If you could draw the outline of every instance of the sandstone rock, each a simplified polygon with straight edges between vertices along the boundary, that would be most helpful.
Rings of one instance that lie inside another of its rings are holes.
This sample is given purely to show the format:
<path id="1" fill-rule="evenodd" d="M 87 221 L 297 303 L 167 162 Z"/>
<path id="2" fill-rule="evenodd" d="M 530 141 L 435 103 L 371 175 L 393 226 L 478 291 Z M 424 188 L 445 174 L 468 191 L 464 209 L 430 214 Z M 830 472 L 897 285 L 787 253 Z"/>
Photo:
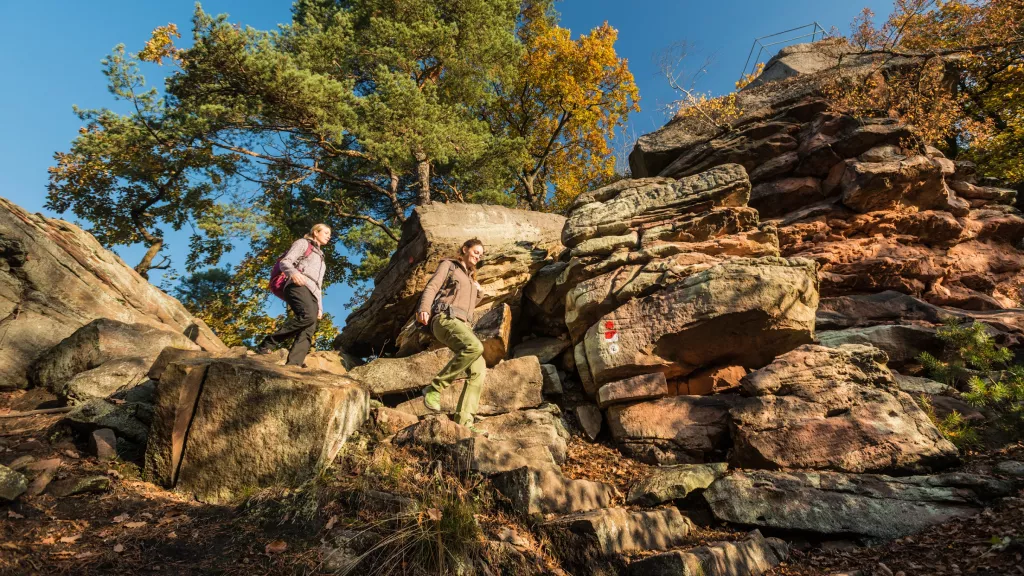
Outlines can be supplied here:
<path id="1" fill-rule="evenodd" d="M 395 443 L 400 445 L 413 443 L 422 446 L 445 447 L 452 447 L 460 440 L 469 438 L 474 434 L 467 428 L 457 424 L 442 414 L 426 416 L 413 425 L 402 429 L 396 434 Z"/>
<path id="2" fill-rule="evenodd" d="M 740 165 L 726 164 L 682 180 L 649 179 L 617 183 L 577 199 L 562 232 L 562 242 L 570 248 L 594 237 L 622 234 L 633 228 L 673 219 L 682 214 L 704 211 L 716 206 L 744 206 L 749 198 L 750 186 L 746 172 Z M 606 190 L 615 190 L 613 195 Z"/>
<path id="3" fill-rule="evenodd" d="M 1024 462 L 1008 460 L 999 463 L 994 467 L 993 472 L 999 474 L 1019 478 L 1024 478 Z"/>
<path id="4" fill-rule="evenodd" d="M 513 510 L 522 515 L 543 514 L 565 514 L 609 507 L 614 497 L 614 488 L 606 484 L 584 480 L 570 480 L 553 470 L 534 470 L 524 467 L 494 475 L 491 480 L 495 488 L 510 501 Z"/>
<path id="5" fill-rule="evenodd" d="M 620 508 L 608 508 L 579 513 L 561 517 L 543 524 L 549 529 L 566 529 L 591 541 L 602 555 L 620 554 L 650 550 L 663 550 L 681 545 L 695 528 L 691 521 L 681 515 L 677 509 L 669 508 L 650 511 L 631 511 Z"/>
<path id="6" fill-rule="evenodd" d="M 826 469 L 857 473 L 866 472 L 906 473 L 945 468 L 958 462 L 957 449 L 943 437 L 911 397 L 899 390 L 885 364 L 885 354 L 870 346 L 848 345 L 833 349 L 812 345 L 805 345 L 779 357 L 770 365 L 747 376 L 743 382 L 743 391 L 752 397 L 737 403 L 730 411 L 733 422 L 733 465 L 744 468 L 787 468 Z"/>
<path id="7" fill-rule="evenodd" d="M 399 431 L 416 424 L 420 420 L 415 416 L 396 409 L 385 407 L 376 407 L 371 410 L 370 417 L 374 428 L 378 430 L 386 436 L 398 433 Z"/>
<path id="8" fill-rule="evenodd" d="M 565 218 L 554 214 L 510 209 L 497 206 L 457 203 L 436 203 L 416 208 L 403 225 L 401 240 L 389 263 L 375 278 L 373 292 L 364 305 L 350 314 L 334 346 L 362 357 L 393 347 L 400 330 L 411 317 L 424 287 L 442 259 L 455 257 L 461 244 L 469 238 L 479 238 L 485 246 L 485 255 L 478 267 L 478 280 L 483 288 L 478 318 L 493 307 L 506 303 L 513 307 L 513 315 L 530 276 L 554 260 L 562 249 L 559 237 Z"/>
<path id="9" fill-rule="evenodd" d="M 816 322 L 817 330 L 838 330 L 858 326 L 867 326 L 899 322 L 922 321 L 934 324 L 940 324 L 947 318 L 960 318 L 958 314 L 943 309 L 907 294 L 894 291 L 884 291 L 878 293 L 822 298 L 819 303 Z"/>
<path id="10" fill-rule="evenodd" d="M 55 393 L 69 404 L 74 405 L 93 399 L 100 399 L 109 397 L 119 392 L 124 392 L 148 380 L 146 375 L 150 362 L 145 358 L 132 357 L 108 360 L 97 367 L 77 374 L 63 384 L 56 387 Z"/>
<path id="11" fill-rule="evenodd" d="M 1016 190 L 993 187 L 979 186 L 960 180 L 953 180 L 948 184 L 960 197 L 972 200 L 983 200 L 987 203 L 1010 205 L 1014 205 L 1017 195 Z"/>
<path id="12" fill-rule="evenodd" d="M 136 357 L 142 366 L 141 373 L 134 377 L 136 382 L 144 380 L 146 371 L 163 349 L 169 346 L 190 349 L 199 348 L 182 334 L 146 324 L 127 324 L 114 320 L 102 318 L 93 321 L 80 328 L 46 352 L 33 363 L 30 376 L 33 383 L 59 395 L 68 381 L 77 374 L 96 368 L 109 361 Z M 99 377 L 95 383 L 97 390 L 111 388 L 111 379 L 120 380 L 115 375 L 123 371 L 123 367 L 117 367 L 107 378 Z"/>
<path id="13" fill-rule="evenodd" d="M 556 466 L 549 451 L 521 451 L 513 443 L 490 439 L 480 436 L 472 436 L 458 441 L 454 446 L 454 456 L 459 469 L 478 473 L 488 476 L 525 467 L 531 470 L 546 471 L 556 470 Z"/>
<path id="14" fill-rule="evenodd" d="M 206 350 L 227 350 L 218 338 L 199 320 L 195 318 L 178 302 L 150 284 L 87 233 L 67 222 L 28 213 L 8 200 L 0 198 L 0 317 L 4 318 L 4 344 L 0 353 L 0 389 L 24 388 L 29 385 L 29 367 L 38 357 L 83 326 L 99 318 L 112 318 L 128 324 L 144 324 L 187 336 Z"/>
<path id="15" fill-rule="evenodd" d="M 583 404 L 573 408 L 578 421 L 586 436 L 591 441 L 596 440 L 602 428 L 603 422 L 602 414 L 599 408 L 593 405 L 587 404 Z"/>
<path id="16" fill-rule="evenodd" d="M 600 320 L 585 333 L 583 344 L 590 379 L 599 384 L 640 374 L 661 371 L 671 378 L 685 375 L 702 366 L 725 363 L 753 367 L 764 366 L 776 355 L 812 340 L 818 296 L 813 262 L 763 257 L 755 260 L 735 259 L 694 275 L 656 294 L 628 302 Z M 577 354 L 577 366 L 584 365 Z"/>
<path id="17" fill-rule="evenodd" d="M 161 351 L 149 368 L 147 374 L 150 379 L 159 381 L 168 364 L 178 361 L 195 358 L 210 358 L 214 355 L 208 351 L 184 348 L 166 347 Z"/>
<path id="18" fill-rule="evenodd" d="M 508 355 L 513 321 L 512 308 L 507 304 L 500 304 L 477 318 L 473 328 L 475 334 L 484 346 L 483 356 L 488 367 L 494 366 Z M 410 318 L 402 328 L 397 338 L 398 349 L 393 356 L 397 358 L 407 357 L 425 351 L 431 351 L 444 348 L 443 344 L 431 335 L 424 332 L 414 318 Z"/>
<path id="19" fill-rule="evenodd" d="M 572 344 L 568 339 L 560 338 L 541 337 L 527 340 L 518 345 L 513 349 L 512 354 L 514 358 L 526 356 L 536 356 L 541 364 L 549 364 L 567 349 Z"/>
<path id="20" fill-rule="evenodd" d="M 954 390 L 948 385 L 925 378 L 905 375 L 893 372 L 893 377 L 896 384 L 902 391 L 914 396 L 922 394 L 935 395 L 945 394 Z"/>
<path id="21" fill-rule="evenodd" d="M 134 442 L 142 444 L 146 443 L 152 407 L 141 403 L 134 403 L 115 404 L 103 399 L 93 399 L 77 405 L 64 417 L 63 421 L 82 434 L 90 434 L 96 430 L 106 428 L 113 430 L 117 436 L 124 437 Z"/>
<path id="22" fill-rule="evenodd" d="M 669 501 L 685 498 L 690 494 L 707 488 L 717 479 L 725 475 L 728 465 L 724 463 L 682 465 L 654 468 L 631 488 L 627 497 L 627 502 L 634 505 L 645 506 L 656 506 Z"/>
<path id="23" fill-rule="evenodd" d="M 700 370 L 690 375 L 686 382 L 676 382 L 675 395 L 705 395 L 713 393 L 729 391 L 739 388 L 741 380 L 748 372 L 743 366 L 718 366 Z"/>
<path id="24" fill-rule="evenodd" d="M 821 181 L 816 177 L 800 177 L 784 178 L 776 181 L 764 182 L 753 187 L 749 202 L 750 206 L 758 210 L 761 216 L 767 218 L 781 215 L 791 211 L 822 200 L 825 196 L 822 190 Z"/>
<path id="25" fill-rule="evenodd" d="M 720 542 L 683 551 L 676 550 L 648 557 L 629 564 L 628 574 L 632 576 L 759 576 L 767 572 L 787 559 L 789 555 L 789 547 L 785 542 L 776 538 L 764 538 L 758 530 L 753 530 L 744 540 L 736 542 Z"/>
<path id="26" fill-rule="evenodd" d="M 502 362 L 487 371 L 478 408 L 478 415 L 495 415 L 521 409 L 539 406 L 542 402 L 543 377 L 536 357 L 530 356 Z M 464 381 L 459 380 L 442 392 L 440 401 L 442 413 L 451 414 L 455 412 L 459 398 L 464 387 Z M 399 405 L 398 409 L 419 416 L 427 415 L 430 411 L 424 405 L 421 397 L 416 397 Z"/>
<path id="27" fill-rule="evenodd" d="M 660 372 L 649 374 L 640 375 L 607 383 L 600 388 L 597 395 L 598 406 L 603 409 L 613 404 L 660 398 L 669 395 L 669 388 L 664 374 Z"/>
<path id="28" fill-rule="evenodd" d="M 551 405 L 551 409 L 537 409 L 516 411 L 480 420 L 475 426 L 479 430 L 487 433 L 490 440 L 503 441 L 523 453 L 528 453 L 537 448 L 547 450 L 556 463 L 563 463 L 566 458 L 566 442 L 570 436 L 563 425 L 555 407 Z"/>
<path id="29" fill-rule="evenodd" d="M 45 491 L 61 466 L 62 460 L 55 458 L 34 462 L 26 467 L 26 470 L 35 473 L 25 492 L 26 496 L 32 498 L 41 494 Z"/>
<path id="30" fill-rule="evenodd" d="M 272 485 L 297 485 L 330 464 L 349 436 L 367 419 L 369 394 L 354 381 L 345 377 L 270 365 L 245 359 L 204 359 L 172 363 L 166 369 L 157 392 L 154 420 L 146 453 L 145 477 L 168 487 L 173 486 L 207 502 L 218 503 L 230 501 L 244 489 Z"/>
<path id="31" fill-rule="evenodd" d="M 851 328 L 843 330 L 818 332 L 816 338 L 821 345 L 832 348 L 837 348 L 845 344 L 860 344 L 869 345 L 885 352 L 891 364 L 902 364 L 913 361 L 924 351 L 937 356 L 941 353 L 943 346 L 934 329 L 910 325 L 882 325 L 862 328 Z"/>
<path id="32" fill-rule="evenodd" d="M 9 501 L 13 501 L 28 490 L 28 482 L 24 475 L 0 464 L 0 500 Z"/>
<path id="33" fill-rule="evenodd" d="M 89 436 L 89 451 L 100 461 L 104 461 L 116 459 L 117 455 L 116 446 L 116 436 L 113 430 L 106 428 L 93 431 Z"/>
<path id="34" fill-rule="evenodd" d="M 967 215 L 969 207 L 948 188 L 943 179 L 942 166 L 935 160 L 920 155 L 900 161 L 877 163 L 855 162 L 848 164 L 842 180 L 842 204 L 861 212 L 893 209 L 901 205 L 916 206 L 923 209 L 938 209 L 947 210 L 957 215 Z"/>
<path id="35" fill-rule="evenodd" d="M 106 476 L 92 476 L 81 478 L 70 478 L 51 483 L 46 491 L 56 497 L 65 497 L 77 494 L 99 492 L 104 492 L 110 489 L 110 479 Z"/>
<path id="36" fill-rule="evenodd" d="M 339 353 L 335 351 L 326 351 L 316 350 L 307 355 L 303 363 L 303 368 L 320 371 L 339 376 L 344 376 L 348 372 Z"/>
<path id="37" fill-rule="evenodd" d="M 560 376 L 556 366 L 549 364 L 541 364 L 543 383 L 542 392 L 544 396 L 561 396 L 563 393 L 563 389 Z"/>
<path id="38" fill-rule="evenodd" d="M 728 436 L 728 414 L 731 401 L 723 396 L 678 396 L 627 405 L 614 405 L 607 410 L 608 424 L 613 437 L 628 453 L 645 462 L 665 465 L 685 463 L 700 463 L 714 453 L 723 449 Z"/>
<path id="39" fill-rule="evenodd" d="M 980 476 L 958 473 L 898 478 L 878 475 L 859 475 L 830 472 L 794 472 L 751 471 L 737 472 L 716 481 L 703 494 L 717 519 L 728 522 L 765 528 L 807 531 L 824 535 L 857 535 L 888 539 L 910 535 L 934 524 L 980 512 L 984 502 L 1010 494 L 1012 490 L 1009 484 Z"/>
<path id="40" fill-rule="evenodd" d="M 411 356 L 400 358 L 378 358 L 351 370 L 347 376 L 360 382 L 375 396 L 398 393 L 417 391 L 428 385 L 436 374 L 450 361 L 452 354 L 446 347 L 434 350 L 422 352 Z"/>

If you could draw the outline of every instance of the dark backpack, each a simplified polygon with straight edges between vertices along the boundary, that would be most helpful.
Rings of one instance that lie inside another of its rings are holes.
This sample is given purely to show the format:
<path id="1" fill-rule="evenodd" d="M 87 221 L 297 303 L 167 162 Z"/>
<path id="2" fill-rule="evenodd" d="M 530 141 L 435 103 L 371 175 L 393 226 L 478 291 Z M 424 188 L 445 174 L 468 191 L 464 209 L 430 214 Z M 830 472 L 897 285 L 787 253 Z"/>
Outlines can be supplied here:
<path id="1" fill-rule="evenodd" d="M 430 325 L 434 316 L 447 310 L 447 307 L 440 303 L 441 298 L 447 295 L 449 291 L 455 264 L 451 263 L 445 279 L 435 296 L 430 308 L 430 318 L 425 326 L 414 320 L 417 326 L 417 329 L 426 334 L 432 336 Z"/>
<path id="2" fill-rule="evenodd" d="M 280 256 L 272 269 L 269 281 L 268 287 L 271 293 L 284 300 L 284 290 L 288 282 L 289 278 L 281 269 L 280 263 L 287 251 Z M 307 246 L 303 255 L 296 264 L 304 260 L 310 255 L 313 250 L 312 243 L 307 240 Z"/>

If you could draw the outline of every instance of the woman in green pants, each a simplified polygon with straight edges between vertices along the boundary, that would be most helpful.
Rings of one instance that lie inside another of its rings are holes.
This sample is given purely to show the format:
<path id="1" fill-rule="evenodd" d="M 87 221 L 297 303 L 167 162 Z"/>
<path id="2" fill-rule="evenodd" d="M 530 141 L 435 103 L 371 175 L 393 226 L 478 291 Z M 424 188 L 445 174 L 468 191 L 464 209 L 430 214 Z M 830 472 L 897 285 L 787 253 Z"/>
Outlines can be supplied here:
<path id="1" fill-rule="evenodd" d="M 480 286 L 476 281 L 476 267 L 483 254 L 483 245 L 479 239 L 470 239 L 461 246 L 458 258 L 443 260 L 426 286 L 419 302 L 416 319 L 419 323 L 429 327 L 433 336 L 453 351 L 454 356 L 423 391 L 424 404 L 432 411 L 440 411 L 440 394 L 455 380 L 469 373 L 466 383 L 458 403 L 455 421 L 476 431 L 472 426 L 478 405 L 486 369 L 483 353 L 483 346 L 472 330 L 473 314 L 479 299 Z"/>

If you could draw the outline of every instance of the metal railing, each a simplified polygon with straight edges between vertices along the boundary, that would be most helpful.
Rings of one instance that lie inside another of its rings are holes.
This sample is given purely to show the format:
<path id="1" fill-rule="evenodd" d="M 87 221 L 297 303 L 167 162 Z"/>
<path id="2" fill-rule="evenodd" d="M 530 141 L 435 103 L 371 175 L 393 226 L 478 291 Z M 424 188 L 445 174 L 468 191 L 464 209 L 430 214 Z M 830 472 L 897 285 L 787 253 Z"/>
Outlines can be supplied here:
<path id="1" fill-rule="evenodd" d="M 757 64 L 761 59 L 761 55 L 769 51 L 773 57 L 776 51 L 772 51 L 770 47 L 789 43 L 806 38 L 811 38 L 811 42 L 828 37 L 828 34 L 820 24 L 813 22 L 813 23 L 757 38 L 754 41 L 740 76 L 740 80 L 756 71 Z M 810 29 L 810 32 L 770 42 L 766 44 L 761 41 L 786 34 L 800 32 Z M 760 47 L 756 57 L 750 60 L 754 53 L 754 49 Z"/>

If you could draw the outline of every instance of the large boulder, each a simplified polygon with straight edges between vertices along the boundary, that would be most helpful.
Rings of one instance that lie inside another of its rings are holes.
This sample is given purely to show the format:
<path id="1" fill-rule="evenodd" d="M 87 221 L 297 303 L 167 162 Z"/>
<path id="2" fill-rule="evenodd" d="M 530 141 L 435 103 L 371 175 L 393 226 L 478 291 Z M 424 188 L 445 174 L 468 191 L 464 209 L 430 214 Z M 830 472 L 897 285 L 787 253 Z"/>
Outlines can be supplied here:
<path id="1" fill-rule="evenodd" d="M 751 396 L 731 408 L 734 431 L 733 465 L 744 468 L 826 469 L 847 472 L 915 473 L 948 467 L 958 461 L 957 450 L 936 428 L 910 395 L 901 392 L 885 364 L 885 354 L 872 346 L 844 345 L 834 349 L 811 345 L 805 345 L 779 357 L 768 366 L 745 377 L 742 383 L 743 391 Z"/>
<path id="2" fill-rule="evenodd" d="M 334 346 L 362 357 L 392 350 L 403 327 L 409 322 L 424 287 L 442 259 L 455 257 L 464 241 L 475 237 L 483 242 L 485 254 L 478 267 L 478 280 L 482 287 L 482 297 L 477 313 L 478 318 L 495 306 L 508 303 L 516 317 L 523 290 L 533 274 L 558 257 L 563 248 L 560 239 L 564 218 L 559 215 L 487 205 L 457 203 L 435 204 L 416 208 L 403 225 L 401 240 L 389 263 L 374 279 L 374 290 L 366 302 L 347 317 L 345 325 Z"/>
<path id="3" fill-rule="evenodd" d="M 543 401 L 544 378 L 540 365 L 535 356 L 529 356 L 501 362 L 493 368 L 487 370 L 479 401 L 478 415 L 494 415 L 539 406 Z M 465 380 L 458 380 L 442 392 L 440 400 L 442 413 L 453 414 L 456 410 L 457 404 L 465 384 Z M 421 397 L 418 395 L 412 399 L 398 405 L 397 409 L 421 416 L 431 413 L 425 406 Z"/>
<path id="4" fill-rule="evenodd" d="M 86 396 L 77 399 L 86 400 L 92 397 L 105 397 L 127 384 L 140 382 L 145 379 L 148 370 L 164 348 L 170 347 L 191 350 L 200 350 L 198 346 L 181 334 L 147 324 L 128 324 L 108 319 L 97 319 L 82 327 L 53 347 L 32 364 L 30 375 L 32 382 L 62 397 Z M 115 363 L 93 376 L 91 385 L 79 382 L 73 391 L 66 389 L 69 381 L 81 373 L 99 368 L 108 362 Z"/>
<path id="5" fill-rule="evenodd" d="M 898 478 L 879 475 L 861 475 L 830 472 L 739 471 L 715 481 L 703 494 L 716 518 L 723 521 L 762 528 L 803 531 L 828 536 L 861 536 L 890 539 L 911 535 L 931 525 L 981 512 L 986 502 L 1010 495 L 1014 489 L 1010 483 L 971 474 L 956 473 Z"/>
<path id="6" fill-rule="evenodd" d="M 190 493 L 205 502 L 222 503 L 235 499 L 249 489 L 275 485 L 296 486 L 331 464 L 348 437 L 367 419 L 369 394 L 356 382 L 346 377 L 269 364 L 253 360 L 196 358 L 172 363 L 164 371 L 158 389 L 145 460 L 145 476 L 149 480 Z"/>
<path id="7" fill-rule="evenodd" d="M 0 389 L 24 388 L 29 385 L 29 367 L 38 357 L 83 326 L 99 318 L 109 318 L 128 324 L 143 324 L 183 335 L 205 349 L 220 351 L 227 348 L 200 320 L 196 319 L 177 301 L 146 281 L 114 254 L 101 246 L 94 237 L 68 222 L 28 213 L 4 198 L 0 198 L 0 316 L 3 320 L 0 326 Z"/>
<path id="8" fill-rule="evenodd" d="M 487 433 L 489 439 L 503 441 L 516 447 L 519 451 L 527 453 L 537 450 L 547 450 L 555 462 L 560 464 L 566 461 L 567 453 L 567 442 L 569 435 L 560 418 L 557 407 L 549 404 L 543 408 L 516 411 L 483 419 L 476 424 L 477 429 Z"/>
<path id="9" fill-rule="evenodd" d="M 734 259 L 687 278 L 658 293 L 630 301 L 603 317 L 586 331 L 582 344 L 583 363 L 577 356 L 577 369 L 590 372 L 583 380 L 585 386 L 591 380 L 589 394 L 596 394 L 594 386 L 639 374 L 662 371 L 670 378 L 684 376 L 702 366 L 730 364 L 754 368 L 764 366 L 777 355 L 812 340 L 818 298 L 814 264 L 806 260 L 789 260 L 769 257 L 760 259 Z"/>
<path id="10" fill-rule="evenodd" d="M 718 396 L 678 396 L 627 405 L 612 405 L 607 411 L 608 424 L 613 437 L 629 455 L 648 463 L 666 465 L 705 462 L 724 452 L 728 445 L 729 429 L 729 410 L 733 398 L 722 395 Z"/>

